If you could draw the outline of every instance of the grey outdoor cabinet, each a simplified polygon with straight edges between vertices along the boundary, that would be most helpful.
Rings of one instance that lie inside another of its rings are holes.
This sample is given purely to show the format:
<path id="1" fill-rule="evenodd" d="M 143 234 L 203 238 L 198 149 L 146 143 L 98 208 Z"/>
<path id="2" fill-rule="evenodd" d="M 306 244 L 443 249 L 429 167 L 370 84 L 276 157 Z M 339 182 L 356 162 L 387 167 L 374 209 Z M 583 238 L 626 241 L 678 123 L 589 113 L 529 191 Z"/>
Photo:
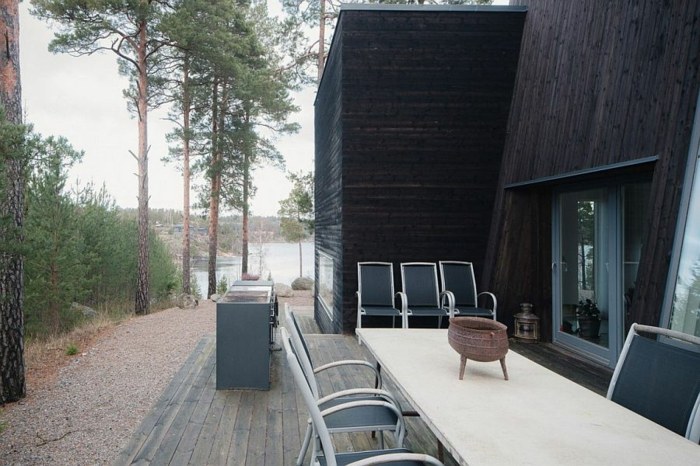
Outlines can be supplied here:
<path id="1" fill-rule="evenodd" d="M 216 330 L 216 389 L 251 389 L 268 390 L 270 386 L 270 355 L 274 326 L 276 322 L 276 302 L 272 281 L 236 281 L 217 303 Z"/>

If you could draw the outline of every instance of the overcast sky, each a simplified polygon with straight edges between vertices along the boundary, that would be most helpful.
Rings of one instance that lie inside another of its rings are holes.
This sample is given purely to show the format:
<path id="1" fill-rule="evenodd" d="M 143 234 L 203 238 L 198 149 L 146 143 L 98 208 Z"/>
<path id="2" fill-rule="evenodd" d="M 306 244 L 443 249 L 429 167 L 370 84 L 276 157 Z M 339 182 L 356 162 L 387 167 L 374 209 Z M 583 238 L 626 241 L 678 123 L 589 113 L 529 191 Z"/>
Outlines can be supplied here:
<path id="1" fill-rule="evenodd" d="M 33 124 L 36 131 L 44 135 L 65 136 L 76 149 L 86 152 L 82 163 L 71 171 L 72 182 L 103 184 L 120 207 L 137 207 L 137 195 L 136 162 L 128 152 L 137 152 L 138 133 L 136 121 L 128 113 L 122 91 L 126 86 L 126 80 L 118 74 L 115 55 L 111 52 L 81 57 L 49 53 L 47 47 L 53 36 L 51 27 L 28 14 L 29 2 L 20 2 L 20 64 L 22 83 L 23 108 L 27 122 Z M 176 166 L 163 164 L 160 159 L 167 154 L 166 134 L 170 131 L 169 124 L 163 120 L 166 110 L 149 112 L 148 141 L 151 148 L 149 155 L 149 191 L 151 208 L 170 208 L 182 210 L 182 177 Z M 280 139 L 277 146 L 287 161 L 287 169 L 309 171 L 313 169 L 313 101 L 316 89 L 307 89 L 295 95 L 295 100 L 302 110 L 292 118 L 301 125 L 301 131 L 295 135 Z M 276 215 L 279 201 L 287 197 L 291 187 L 282 171 L 268 166 L 255 171 L 254 180 L 258 190 L 252 202 L 253 215 Z"/>

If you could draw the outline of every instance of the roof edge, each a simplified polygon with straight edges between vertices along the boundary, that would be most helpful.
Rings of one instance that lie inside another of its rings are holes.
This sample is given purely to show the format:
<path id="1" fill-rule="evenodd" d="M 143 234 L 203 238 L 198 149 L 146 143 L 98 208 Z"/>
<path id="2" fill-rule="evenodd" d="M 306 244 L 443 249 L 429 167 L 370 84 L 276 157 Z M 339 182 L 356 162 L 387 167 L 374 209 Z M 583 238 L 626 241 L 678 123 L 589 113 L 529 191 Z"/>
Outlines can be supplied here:
<path id="1" fill-rule="evenodd" d="M 347 11 L 361 11 L 365 10 L 374 11 L 380 10 L 393 11 L 408 11 L 412 12 L 423 11 L 446 12 L 452 11 L 463 12 L 483 12 L 487 13 L 491 12 L 495 13 L 502 12 L 528 12 L 528 7 L 524 5 L 424 5 L 375 4 L 341 4 L 340 12 Z"/>

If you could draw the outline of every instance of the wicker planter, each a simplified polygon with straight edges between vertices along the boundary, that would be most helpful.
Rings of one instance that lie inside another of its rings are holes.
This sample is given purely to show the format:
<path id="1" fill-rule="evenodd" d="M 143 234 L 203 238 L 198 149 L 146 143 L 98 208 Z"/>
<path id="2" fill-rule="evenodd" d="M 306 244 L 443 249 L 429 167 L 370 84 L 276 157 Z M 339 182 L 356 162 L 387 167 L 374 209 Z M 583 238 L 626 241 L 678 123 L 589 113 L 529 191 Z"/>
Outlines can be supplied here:
<path id="1" fill-rule="evenodd" d="M 509 380 L 505 363 L 505 356 L 508 351 L 507 327 L 502 323 L 489 319 L 477 317 L 455 317 L 450 319 L 450 324 L 448 330 L 448 339 L 450 346 L 460 354 L 461 358 L 460 364 L 459 379 L 463 380 L 467 359 L 483 362 L 489 362 L 499 360 L 502 368 L 505 380 Z"/>

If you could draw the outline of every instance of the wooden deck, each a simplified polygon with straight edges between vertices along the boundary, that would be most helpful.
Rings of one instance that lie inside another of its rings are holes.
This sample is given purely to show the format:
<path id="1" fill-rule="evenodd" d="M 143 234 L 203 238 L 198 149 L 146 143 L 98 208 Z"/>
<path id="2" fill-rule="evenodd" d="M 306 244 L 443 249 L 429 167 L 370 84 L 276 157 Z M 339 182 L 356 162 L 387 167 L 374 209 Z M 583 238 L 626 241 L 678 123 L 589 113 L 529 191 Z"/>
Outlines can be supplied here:
<path id="1" fill-rule="evenodd" d="M 296 388 L 282 351 L 272 353 L 271 387 L 269 391 L 215 389 L 215 337 L 209 336 L 202 339 L 115 461 L 115 465 L 139 464 L 178 465 L 294 465 L 306 429 L 308 416 Z M 298 312 L 315 364 L 350 358 L 368 358 L 367 354 L 352 336 L 320 334 L 309 309 L 300 308 Z M 405 443 L 410 449 L 436 455 L 436 439 L 419 418 L 407 418 L 408 435 Z M 362 384 L 368 387 L 372 376 L 361 370 L 336 372 L 333 377 L 320 377 L 321 389 L 325 393 Z M 377 448 L 378 441 L 367 434 L 344 434 L 333 436 L 338 451 Z M 457 464 L 447 457 L 446 464 Z M 392 445 L 388 436 L 386 445 Z"/>
<path id="2" fill-rule="evenodd" d="M 306 427 L 307 414 L 281 350 L 272 353 L 271 386 L 270 391 L 238 390 L 216 391 L 215 386 L 215 339 L 213 335 L 202 339 L 115 461 L 115 465 L 139 464 L 178 465 L 294 465 Z M 609 378 L 604 371 L 569 356 L 560 354 L 547 345 L 530 345 L 512 342 L 511 348 L 547 367 L 604 395 Z M 298 308 L 297 313 L 316 365 L 340 359 L 370 358 L 364 348 L 359 346 L 355 338 L 347 335 L 322 335 L 313 319 L 312 308 Z M 436 438 L 418 417 L 406 417 L 408 432 L 406 444 L 411 450 L 437 455 Z M 339 371 L 319 378 L 323 393 L 356 386 L 369 386 L 371 376 L 361 369 Z M 343 434 L 333 436 L 338 450 L 377 448 L 377 440 L 366 434 Z M 455 461 L 448 456 L 444 464 L 455 465 Z M 405 401 L 401 400 L 403 410 L 412 410 Z M 389 384 L 386 388 L 396 393 Z"/>

